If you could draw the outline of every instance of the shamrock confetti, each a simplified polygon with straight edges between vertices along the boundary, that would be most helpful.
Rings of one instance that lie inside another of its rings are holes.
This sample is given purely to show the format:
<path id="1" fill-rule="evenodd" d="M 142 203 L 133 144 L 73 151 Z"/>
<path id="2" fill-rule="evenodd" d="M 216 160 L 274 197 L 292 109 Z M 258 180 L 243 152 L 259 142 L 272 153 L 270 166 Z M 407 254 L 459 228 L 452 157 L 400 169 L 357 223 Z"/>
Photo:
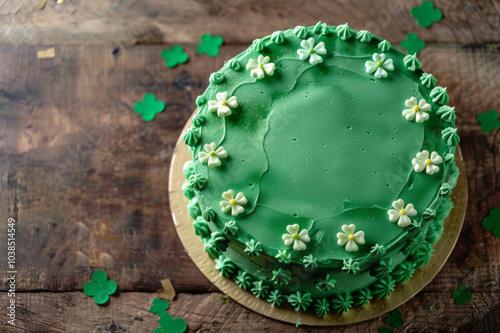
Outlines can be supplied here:
<path id="1" fill-rule="evenodd" d="M 411 9 L 411 16 L 417 20 L 418 25 L 424 28 L 431 27 L 432 23 L 440 21 L 442 18 L 442 12 L 434 7 L 434 4 L 430 1 L 424 1 L 419 7 L 415 7 Z"/>
<path id="2" fill-rule="evenodd" d="M 380 333 L 393 333 L 394 331 L 393 329 L 385 326 L 381 326 L 378 331 Z"/>
<path id="3" fill-rule="evenodd" d="M 117 285 L 115 281 L 107 279 L 107 275 L 104 271 L 100 270 L 96 270 L 92 276 L 92 281 L 90 281 L 85 284 L 83 289 L 85 294 L 88 296 L 94 296 L 94 300 L 97 304 L 101 305 L 106 303 L 109 299 L 109 295 L 111 295 L 117 290 Z"/>
<path id="4" fill-rule="evenodd" d="M 495 129 L 495 130 L 500 128 L 500 122 L 498 119 L 499 116 L 497 111 L 493 110 L 489 110 L 485 113 L 481 113 L 477 115 L 477 119 L 481 125 L 481 130 L 484 132 L 490 132 L 490 131 Z"/>
<path id="5" fill-rule="evenodd" d="M 424 41 L 420 40 L 417 34 L 413 33 L 409 33 L 406 38 L 405 40 L 401 41 L 400 46 L 401 44 L 401 47 L 407 50 L 409 55 L 410 54 L 418 54 L 420 50 L 422 50 L 426 45 Z"/>
<path id="6" fill-rule="evenodd" d="M 494 236 L 500 238 L 500 209 L 495 208 L 490 211 L 489 216 L 483 219 L 482 224 L 484 229 L 487 230 L 491 231 Z"/>
<path id="7" fill-rule="evenodd" d="M 401 312 L 397 311 L 393 311 L 386 319 L 386 323 L 392 327 L 393 329 L 398 327 L 402 327 L 404 323 L 404 321 L 401 316 Z"/>
<path id="8" fill-rule="evenodd" d="M 166 311 L 169 307 L 169 302 L 160 298 L 155 298 L 153 301 L 153 305 L 151 306 L 149 311 L 158 315 L 161 316 L 166 313 Z"/>
<path id="9" fill-rule="evenodd" d="M 298 326 L 302 325 L 301 320 L 302 319 L 298 318 L 296 323 L 296 327 L 300 327 Z"/>
<path id="10" fill-rule="evenodd" d="M 135 103 L 133 108 L 136 113 L 141 114 L 144 121 L 151 121 L 155 118 L 156 114 L 161 112 L 165 109 L 165 104 L 162 100 L 157 100 L 154 94 L 150 93 L 146 93 L 143 97 L 143 101 L 137 102 Z"/>
<path id="11" fill-rule="evenodd" d="M 452 295 L 455 299 L 456 304 L 458 305 L 462 305 L 471 300 L 472 296 L 473 295 L 469 294 L 468 288 L 466 286 L 462 285 L 452 292 Z"/>
<path id="12" fill-rule="evenodd" d="M 153 333 L 182 333 L 186 331 L 187 325 L 185 320 L 181 318 L 176 318 L 174 319 L 170 314 L 166 313 L 161 316 L 159 320 L 160 327 L 155 329 Z"/>
<path id="13" fill-rule="evenodd" d="M 206 34 L 205 34 L 201 36 L 201 42 L 202 43 L 197 46 L 197 51 L 201 54 L 205 53 L 206 54 L 211 57 L 214 57 L 218 55 L 220 50 L 220 46 L 224 43 L 222 36 L 213 36 Z"/>
<path id="14" fill-rule="evenodd" d="M 187 53 L 185 53 L 182 47 L 177 45 L 169 49 L 163 51 L 161 56 L 166 60 L 166 66 L 170 68 L 176 67 L 178 64 L 182 64 L 188 61 L 189 57 Z"/>

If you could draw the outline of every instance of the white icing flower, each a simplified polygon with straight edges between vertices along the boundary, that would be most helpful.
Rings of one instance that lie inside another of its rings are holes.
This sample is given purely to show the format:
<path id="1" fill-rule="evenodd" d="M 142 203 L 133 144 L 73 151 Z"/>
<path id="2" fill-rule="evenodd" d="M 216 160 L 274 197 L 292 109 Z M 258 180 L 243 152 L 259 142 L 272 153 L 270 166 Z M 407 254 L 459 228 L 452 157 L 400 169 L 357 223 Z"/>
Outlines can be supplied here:
<path id="1" fill-rule="evenodd" d="M 442 157 L 440 157 L 436 151 L 432 152 L 429 157 L 429 153 L 427 150 L 423 150 L 423 151 L 416 154 L 416 158 L 412 159 L 412 163 L 416 172 L 421 172 L 425 169 L 427 174 L 431 175 L 438 172 L 440 168 L 435 164 L 441 164 L 443 161 Z"/>
<path id="2" fill-rule="evenodd" d="M 403 199 L 399 199 L 396 201 L 394 201 L 392 205 L 394 209 L 388 210 L 389 219 L 392 223 L 398 221 L 398 226 L 404 228 L 411 224 L 411 220 L 410 220 L 409 216 L 413 216 L 417 215 L 417 211 L 414 208 L 413 204 L 408 204 L 405 206 Z"/>
<path id="3" fill-rule="evenodd" d="M 231 115 L 232 111 L 230 109 L 235 108 L 239 105 L 235 96 L 228 97 L 230 95 L 226 92 L 218 92 L 216 96 L 217 101 L 212 100 L 208 102 L 208 108 L 211 113 L 217 111 L 217 115 L 220 117 L 225 117 Z"/>
<path id="4" fill-rule="evenodd" d="M 394 71 L 393 59 L 386 59 L 385 54 L 381 53 L 382 54 L 374 53 L 372 57 L 373 61 L 367 61 L 365 64 L 367 74 L 368 73 L 376 73 L 373 75 L 377 78 L 386 78 L 388 75 L 387 71 Z"/>
<path id="5" fill-rule="evenodd" d="M 231 216 L 237 216 L 244 212 L 244 208 L 241 206 L 247 203 L 247 199 L 241 191 L 234 197 L 234 190 L 228 190 L 222 194 L 222 197 L 228 201 L 221 201 L 220 204 L 223 212 L 226 213 L 231 210 Z"/>
<path id="6" fill-rule="evenodd" d="M 222 146 L 216 149 L 216 144 L 217 143 L 213 142 L 212 143 L 203 145 L 206 152 L 199 152 L 198 155 L 199 159 L 201 163 L 205 163 L 208 162 L 208 167 L 216 167 L 221 165 L 220 157 L 221 158 L 225 158 L 228 156 L 227 153 Z"/>
<path id="7" fill-rule="evenodd" d="M 345 250 L 348 252 L 356 252 L 359 248 L 357 244 L 365 244 L 365 235 L 363 231 L 354 232 L 356 228 L 354 224 L 349 225 L 343 225 L 342 228 L 343 233 L 341 232 L 337 233 L 338 242 L 336 243 L 340 246 L 345 246 Z"/>
<path id="8" fill-rule="evenodd" d="M 417 97 L 411 97 L 410 99 L 405 101 L 405 105 L 410 109 L 405 109 L 402 114 L 406 117 L 407 120 L 412 121 L 415 119 L 416 123 L 421 123 L 429 118 L 429 114 L 427 112 L 431 110 L 431 105 L 427 103 L 423 98 L 417 103 Z"/>
<path id="9" fill-rule="evenodd" d="M 307 247 L 305 243 L 310 242 L 310 238 L 306 229 L 303 229 L 299 234 L 299 227 L 298 223 L 293 225 L 289 225 L 285 228 L 290 234 L 283 234 L 282 238 L 286 246 L 291 246 L 293 243 L 293 251 L 301 251 L 306 249 Z"/>
<path id="10" fill-rule="evenodd" d="M 266 74 L 270 76 L 274 74 L 275 67 L 275 63 L 270 63 L 270 57 L 268 56 L 265 57 L 260 54 L 257 59 L 257 63 L 254 59 L 249 59 L 245 69 L 250 70 L 250 75 L 255 78 L 259 79 L 259 80 L 264 78 Z"/>
<path id="11" fill-rule="evenodd" d="M 315 39 L 312 37 L 307 40 L 302 40 L 300 44 L 303 49 L 296 50 L 301 60 L 306 60 L 309 58 L 310 65 L 315 65 L 323 61 L 322 55 L 327 53 L 324 42 L 319 42 L 315 47 Z"/>

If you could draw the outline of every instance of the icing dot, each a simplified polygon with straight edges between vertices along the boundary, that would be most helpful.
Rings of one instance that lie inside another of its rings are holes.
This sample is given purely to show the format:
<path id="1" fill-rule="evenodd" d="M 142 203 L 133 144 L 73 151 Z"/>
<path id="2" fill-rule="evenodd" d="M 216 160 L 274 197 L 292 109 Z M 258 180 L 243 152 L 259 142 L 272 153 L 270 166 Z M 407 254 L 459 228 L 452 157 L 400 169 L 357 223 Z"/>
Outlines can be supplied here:
<path id="1" fill-rule="evenodd" d="M 406 212 L 404 208 L 403 207 L 400 211 L 401 216 L 402 215 L 406 215 Z"/>
<path id="2" fill-rule="evenodd" d="M 233 199 L 229 201 L 230 206 L 231 205 L 235 205 L 236 204 L 236 200 L 234 199 Z"/>
<path id="3" fill-rule="evenodd" d="M 417 112 L 421 109 L 420 108 L 417 104 L 416 107 L 415 105 L 413 109 L 416 113 Z"/>
<path id="4" fill-rule="evenodd" d="M 431 165 L 432 163 L 433 162 L 429 159 L 425 160 L 425 162 L 426 165 Z"/>
<path id="5" fill-rule="evenodd" d="M 213 151 L 209 153 L 210 158 L 211 157 L 215 157 L 216 155 L 215 151 Z"/>
<path id="6" fill-rule="evenodd" d="M 380 67 L 384 64 L 383 63 L 382 61 L 378 61 L 377 63 L 377 67 Z"/>
<path id="7" fill-rule="evenodd" d="M 352 241 L 353 239 L 354 241 L 354 235 L 352 234 L 351 233 L 348 237 L 348 239 Z"/>
<path id="8" fill-rule="evenodd" d="M 292 237 L 294 240 L 298 240 L 299 239 L 299 235 L 297 234 L 293 234 Z"/>

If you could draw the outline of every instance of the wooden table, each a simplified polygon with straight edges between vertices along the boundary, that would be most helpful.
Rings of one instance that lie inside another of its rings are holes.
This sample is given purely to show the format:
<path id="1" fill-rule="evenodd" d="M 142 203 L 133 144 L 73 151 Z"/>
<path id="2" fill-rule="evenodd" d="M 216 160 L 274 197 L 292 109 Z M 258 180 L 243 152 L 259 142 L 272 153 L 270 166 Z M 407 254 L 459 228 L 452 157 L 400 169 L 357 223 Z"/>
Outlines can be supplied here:
<path id="1" fill-rule="evenodd" d="M 416 32 L 428 45 L 420 54 L 425 70 L 434 74 L 441 84 L 448 87 L 451 104 L 456 106 L 461 145 L 466 163 L 469 186 L 469 200 L 465 225 L 456 248 L 442 271 L 423 291 L 399 309 L 405 318 L 404 330 L 408 332 L 497 332 L 500 325 L 500 240 L 481 227 L 481 221 L 499 202 L 497 131 L 483 133 L 476 119 L 477 114 L 500 108 L 498 97 L 500 89 L 500 3 L 477 0 L 435 0 L 445 18 L 428 29 L 419 28 L 408 12 L 421 1 L 402 0 L 287 1 L 241 0 L 209 1 L 123 0 L 73 0 L 60 5 L 50 0 L 43 10 L 38 9 L 39 0 L 0 1 L 0 273 L 1 277 L 8 270 L 6 259 L 7 218 L 14 218 L 17 223 L 17 314 L 15 327 L 8 326 L 5 314 L 7 283 L 1 285 L 1 332 L 148 332 L 158 327 L 157 316 L 148 311 L 162 279 L 170 278 L 178 294 L 168 312 L 187 321 L 190 332 L 377 332 L 386 316 L 347 327 L 329 328 L 296 327 L 263 317 L 233 302 L 223 303 L 221 295 L 198 270 L 186 254 L 175 232 L 170 215 L 167 188 L 168 169 L 175 141 L 195 106 L 194 100 L 208 84 L 208 76 L 249 45 L 254 38 L 299 25 L 313 25 L 319 20 L 332 24 L 349 23 L 353 29 L 368 29 L 397 45 L 410 32 Z M 120 294 L 112 297 L 108 306 L 100 307 L 81 291 L 95 269 L 103 269 L 118 283 Z M 149 91 L 166 102 L 166 110 L 152 122 L 146 123 L 132 111 L 132 105 Z M 203 32 L 223 36 L 226 42 L 217 58 L 196 54 L 196 47 Z M 166 68 L 160 52 L 176 43 L 182 45 L 190 56 L 190 62 L 173 69 Z M 451 292 L 463 283 L 470 288 L 474 298 L 462 307 L 455 304 Z M 55 58 L 37 59 L 37 51 L 55 47 Z"/>

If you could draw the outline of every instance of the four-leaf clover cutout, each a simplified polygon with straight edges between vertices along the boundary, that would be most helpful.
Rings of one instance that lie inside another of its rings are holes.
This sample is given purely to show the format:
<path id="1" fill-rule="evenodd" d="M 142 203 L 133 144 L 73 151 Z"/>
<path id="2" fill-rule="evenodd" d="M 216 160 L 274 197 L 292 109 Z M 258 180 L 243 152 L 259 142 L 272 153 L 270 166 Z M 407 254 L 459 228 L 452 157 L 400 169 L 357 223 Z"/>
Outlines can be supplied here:
<path id="1" fill-rule="evenodd" d="M 418 25 L 424 28 L 431 27 L 432 23 L 440 21 L 442 17 L 442 12 L 434 7 L 434 4 L 430 1 L 424 1 L 419 7 L 415 7 L 411 9 L 411 16 L 417 20 Z"/>
<path id="2" fill-rule="evenodd" d="M 472 296 L 473 295 L 469 294 L 468 288 L 466 286 L 462 285 L 452 292 L 452 295 L 455 299 L 456 304 L 458 305 L 462 305 L 471 300 Z"/>
<path id="3" fill-rule="evenodd" d="M 491 231 L 494 236 L 500 238 L 500 209 L 495 208 L 490 211 L 489 216 L 483 219 L 482 224 L 484 229 Z"/>
<path id="4" fill-rule="evenodd" d="M 161 100 L 157 100 L 154 94 L 150 93 L 146 93 L 143 97 L 143 101 L 137 102 L 135 103 L 133 108 L 136 113 L 141 114 L 144 121 L 150 121 L 154 119 L 157 113 L 159 113 L 163 111 L 165 107 L 165 103 Z"/>
<path id="5" fill-rule="evenodd" d="M 185 320 L 181 318 L 176 318 L 174 319 L 170 314 L 166 313 L 161 316 L 159 320 L 160 327 L 155 329 L 153 333 L 182 333 L 186 331 L 187 325 Z"/>
<path id="6" fill-rule="evenodd" d="M 222 37 L 220 36 L 212 36 L 208 34 L 205 34 L 201 36 L 201 44 L 198 45 L 197 48 L 198 53 L 202 54 L 204 53 L 211 57 L 215 57 L 219 54 L 220 48 L 224 42 Z"/>
<path id="7" fill-rule="evenodd" d="M 499 116 L 497 111 L 493 110 L 488 110 L 487 112 L 478 114 L 477 116 L 477 120 L 478 120 L 481 126 L 481 130 L 484 132 L 489 132 L 500 128 L 500 121 L 498 120 Z"/>
<path id="8" fill-rule="evenodd" d="M 153 305 L 151 306 L 149 311 L 158 315 L 161 316 L 166 313 L 166 311 L 169 307 L 169 302 L 160 298 L 155 298 L 153 301 Z"/>
<path id="9" fill-rule="evenodd" d="M 179 64 L 182 64 L 188 61 L 189 57 L 187 53 L 185 53 L 183 48 L 181 46 L 177 45 L 169 49 L 163 51 L 161 55 L 166 61 L 165 63 L 167 67 L 171 68 L 175 67 Z"/>
<path id="10" fill-rule="evenodd" d="M 417 34 L 415 33 L 410 33 L 406 36 L 408 37 L 400 43 L 401 47 L 407 50 L 409 55 L 410 54 L 418 54 L 421 49 L 425 48 L 426 44 L 424 41 L 420 40 Z"/>
<path id="11" fill-rule="evenodd" d="M 100 270 L 96 270 L 92 276 L 92 281 L 90 281 L 85 284 L 83 289 L 85 294 L 88 296 L 93 296 L 96 303 L 100 305 L 105 304 L 109 299 L 109 295 L 112 295 L 117 290 L 117 285 L 115 281 L 107 279 L 107 275 L 104 271 Z"/>

